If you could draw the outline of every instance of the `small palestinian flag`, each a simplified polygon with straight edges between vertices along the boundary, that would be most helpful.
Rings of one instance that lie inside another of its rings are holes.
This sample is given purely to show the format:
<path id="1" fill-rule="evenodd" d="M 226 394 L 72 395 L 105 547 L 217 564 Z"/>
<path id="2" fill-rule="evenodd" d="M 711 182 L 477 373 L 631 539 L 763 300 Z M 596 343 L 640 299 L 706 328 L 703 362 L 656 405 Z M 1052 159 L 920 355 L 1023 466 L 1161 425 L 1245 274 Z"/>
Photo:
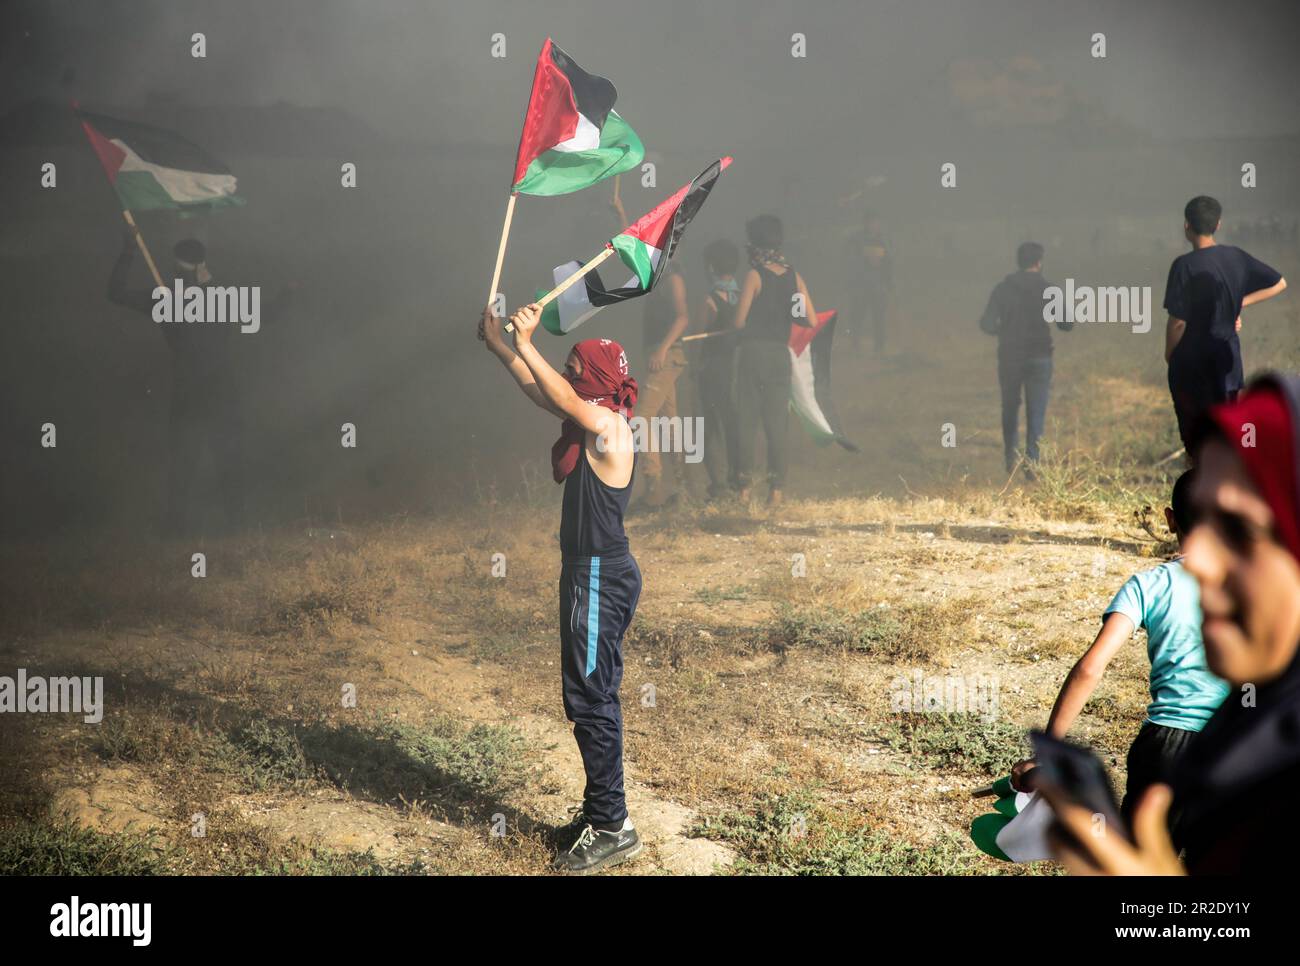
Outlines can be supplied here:
<path id="1" fill-rule="evenodd" d="M 659 280 L 685 229 L 700 208 L 721 172 L 732 162 L 730 156 L 717 160 L 699 176 L 614 238 L 609 244 L 623 262 L 634 274 L 619 288 L 607 290 L 596 269 L 589 271 L 584 277 L 544 307 L 541 322 L 547 330 L 557 335 L 567 333 L 605 306 L 647 294 Z M 582 263 L 573 261 L 554 268 L 555 285 L 559 284 L 579 269 Z M 539 299 L 550 290 L 537 290 Z"/>
<path id="2" fill-rule="evenodd" d="M 125 210 L 180 209 L 184 212 L 245 203 L 236 193 L 236 179 L 225 165 L 191 142 L 171 131 L 109 117 L 79 111 L 78 116 L 89 140 Z"/>
<path id="3" fill-rule="evenodd" d="M 721 172 L 731 164 L 733 158 L 725 157 L 714 162 L 689 184 L 685 186 L 611 240 L 610 244 L 623 262 L 635 275 L 642 294 L 653 289 L 668 261 L 672 257 L 684 231 L 706 200 Z"/>
<path id="4" fill-rule="evenodd" d="M 1054 820 L 1054 815 L 1048 803 L 1035 793 L 1016 792 L 1011 786 L 1009 778 L 1005 777 L 992 784 L 992 792 L 998 796 L 993 806 L 996 811 L 978 817 L 973 821 L 970 833 L 972 841 L 983 852 L 1000 860 L 1021 863 L 1050 859 L 1052 855 L 1047 843 L 1046 834 Z"/>
<path id="5" fill-rule="evenodd" d="M 637 166 L 645 156 L 639 137 L 613 109 L 618 94 L 609 79 L 586 73 L 548 38 L 539 56 L 518 150 L 512 192 L 549 197 L 574 192 Z"/>
<path id="6" fill-rule="evenodd" d="M 644 294 L 635 276 L 628 279 L 621 288 L 610 290 L 605 288 L 597 269 L 593 269 L 544 307 L 540 322 L 542 326 L 555 335 L 563 335 L 583 323 L 603 307 Z M 578 271 L 582 264 L 577 259 L 555 268 L 553 272 L 554 283 L 553 288 Z M 536 298 L 540 300 L 550 289 L 537 289 Z"/>
<path id="7" fill-rule="evenodd" d="M 817 443 L 835 442 L 851 452 L 859 451 L 858 447 L 846 439 L 841 432 L 831 396 L 830 365 L 837 310 L 819 312 L 814 326 L 792 323 L 788 343 L 792 364 L 791 399 L 789 403 Z"/>

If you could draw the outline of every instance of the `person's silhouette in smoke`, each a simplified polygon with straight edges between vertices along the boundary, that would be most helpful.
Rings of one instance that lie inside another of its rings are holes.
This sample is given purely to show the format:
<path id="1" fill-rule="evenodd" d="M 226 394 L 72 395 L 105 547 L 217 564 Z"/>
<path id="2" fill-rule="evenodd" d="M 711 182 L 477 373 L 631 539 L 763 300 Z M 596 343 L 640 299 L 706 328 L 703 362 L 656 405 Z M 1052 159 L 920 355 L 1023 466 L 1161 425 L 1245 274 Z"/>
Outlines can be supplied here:
<path id="1" fill-rule="evenodd" d="M 178 306 L 176 320 L 160 323 L 171 354 L 172 389 L 168 442 L 169 466 L 168 496 L 164 528 L 169 537 L 194 534 L 198 517 L 191 493 L 205 449 L 212 456 L 227 531 L 237 531 L 243 523 L 243 416 L 233 361 L 233 339 L 240 329 L 232 323 L 180 321 Z M 136 244 L 133 234 L 125 233 L 122 248 L 109 280 L 109 300 L 153 317 L 155 301 L 153 289 L 128 289 L 126 281 L 134 259 Z M 206 249 L 197 239 L 182 239 L 174 248 L 175 264 L 172 285 L 178 279 L 186 289 L 209 286 L 213 281 L 206 264 Z"/>

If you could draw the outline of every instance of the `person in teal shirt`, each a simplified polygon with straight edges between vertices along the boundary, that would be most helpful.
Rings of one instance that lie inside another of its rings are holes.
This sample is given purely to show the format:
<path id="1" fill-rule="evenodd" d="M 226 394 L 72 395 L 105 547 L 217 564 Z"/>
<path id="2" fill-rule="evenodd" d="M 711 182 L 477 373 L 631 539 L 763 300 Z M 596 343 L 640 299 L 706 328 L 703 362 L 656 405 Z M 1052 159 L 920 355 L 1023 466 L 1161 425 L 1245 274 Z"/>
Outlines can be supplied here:
<path id="1" fill-rule="evenodd" d="M 1147 631 L 1151 698 L 1143 725 L 1128 752 L 1126 792 L 1121 807 L 1125 821 L 1146 787 L 1169 778 L 1173 765 L 1226 698 L 1230 686 L 1208 671 L 1201 630 L 1202 619 L 1198 583 L 1183 567 L 1180 557 L 1153 568 L 1134 575 L 1123 585 L 1103 614 L 1103 626 L 1092 644 L 1071 670 L 1053 706 L 1046 730 L 1053 736 L 1062 739 L 1093 693 L 1110 661 L 1140 626 Z M 1187 471 L 1175 481 L 1170 507 L 1165 509 L 1166 522 L 1180 542 L 1191 527 L 1189 495 L 1192 471 Z M 1012 785 L 1019 790 L 1032 790 L 1029 774 L 1037 763 L 1030 759 L 1016 763 L 1012 770 Z"/>

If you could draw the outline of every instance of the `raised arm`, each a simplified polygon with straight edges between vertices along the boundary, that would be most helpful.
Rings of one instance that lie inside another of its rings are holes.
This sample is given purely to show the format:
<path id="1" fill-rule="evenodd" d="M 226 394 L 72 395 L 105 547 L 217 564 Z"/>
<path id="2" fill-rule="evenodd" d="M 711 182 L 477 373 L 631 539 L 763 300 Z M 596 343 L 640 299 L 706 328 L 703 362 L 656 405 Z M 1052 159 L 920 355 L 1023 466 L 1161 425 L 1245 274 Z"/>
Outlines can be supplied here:
<path id="1" fill-rule="evenodd" d="M 610 431 L 612 420 L 620 418 L 613 411 L 602 406 L 591 405 L 579 397 L 567 380 L 550 365 L 532 343 L 531 339 L 541 315 L 541 308 L 534 303 L 522 308 L 512 315 L 510 320 L 514 330 L 515 350 L 532 377 L 545 400 L 553 410 L 588 430 L 599 435 Z"/>
<path id="2" fill-rule="evenodd" d="M 489 307 L 484 310 L 478 329 L 478 338 L 486 343 L 487 347 L 502 363 L 523 392 L 534 404 L 561 419 L 565 418 L 565 413 L 552 405 L 542 393 L 527 365 L 505 344 L 502 333 L 500 320 Z"/>

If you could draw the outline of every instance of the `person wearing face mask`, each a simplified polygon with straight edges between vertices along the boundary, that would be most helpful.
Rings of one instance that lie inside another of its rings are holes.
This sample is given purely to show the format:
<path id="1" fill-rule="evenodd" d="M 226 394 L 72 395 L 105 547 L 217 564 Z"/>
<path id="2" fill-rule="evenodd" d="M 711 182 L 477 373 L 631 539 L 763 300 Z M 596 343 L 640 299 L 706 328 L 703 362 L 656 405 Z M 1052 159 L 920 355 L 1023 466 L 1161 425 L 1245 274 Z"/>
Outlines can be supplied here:
<path id="1" fill-rule="evenodd" d="M 553 479 L 564 485 L 560 531 L 562 562 L 559 599 L 563 701 L 582 757 L 587 781 L 582 805 L 575 808 L 572 820 L 555 832 L 560 851 L 554 868 L 573 875 L 597 872 L 637 856 L 644 848 L 628 815 L 624 791 L 622 715 L 618 693 L 623 671 L 622 641 L 636 609 L 642 586 L 641 573 L 630 549 L 623 524 L 634 475 L 635 458 L 633 434 L 628 422 L 637 403 L 638 383 L 630 375 L 626 353 L 616 341 L 590 338 L 574 344 L 561 376 L 531 343 L 542 310 L 534 303 L 513 314 L 514 351 L 504 341 L 499 318 L 485 308 L 478 334 L 534 404 L 562 420 L 561 435 L 552 448 Z"/>
<path id="2" fill-rule="evenodd" d="M 1117 875 L 1168 874 L 1253 874 L 1290 869 L 1300 858 L 1300 829 L 1294 819 L 1300 808 L 1300 377 L 1265 375 L 1236 400 L 1212 407 L 1191 434 L 1197 469 L 1191 495 L 1194 525 L 1183 542 L 1183 567 L 1199 582 L 1203 637 L 1208 670 L 1230 683 L 1230 694 L 1181 756 L 1169 785 L 1156 784 L 1145 793 L 1132 813 L 1132 844 L 1119 835 L 1091 835 L 1092 815 L 1050 783 L 1037 786 L 1052 805 L 1062 828 L 1054 838 L 1056 854 L 1072 872 Z M 1171 805 L 1178 818 L 1171 833 L 1168 822 Z"/>
<path id="3" fill-rule="evenodd" d="M 227 532 L 236 532 L 242 527 L 244 515 L 244 419 L 232 352 L 237 325 L 181 322 L 160 323 L 169 352 L 172 383 L 168 433 L 168 494 L 163 528 L 169 537 L 193 536 L 199 524 L 191 493 L 205 449 L 212 455 Z M 154 305 L 153 290 L 127 287 L 137 245 L 133 235 L 125 232 L 121 251 L 109 278 L 108 297 L 113 303 L 152 316 Z M 173 278 L 163 277 L 166 285 L 180 279 L 185 288 L 211 285 L 204 244 L 190 237 L 175 244 Z"/>

